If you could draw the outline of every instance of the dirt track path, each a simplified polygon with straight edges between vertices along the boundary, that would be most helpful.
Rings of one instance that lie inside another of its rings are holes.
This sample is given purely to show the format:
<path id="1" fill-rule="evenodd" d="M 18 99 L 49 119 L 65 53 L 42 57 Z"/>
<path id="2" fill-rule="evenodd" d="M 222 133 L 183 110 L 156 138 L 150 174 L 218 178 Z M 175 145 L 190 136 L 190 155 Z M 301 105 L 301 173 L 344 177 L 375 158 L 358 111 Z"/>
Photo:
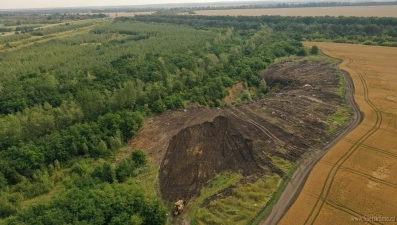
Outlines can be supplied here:
<path id="1" fill-rule="evenodd" d="M 269 224 L 270 225 L 277 224 L 282 218 L 292 205 L 295 201 L 302 190 L 305 183 L 311 171 L 318 161 L 337 143 L 360 124 L 363 118 L 357 105 L 354 100 L 353 93 L 354 95 L 354 87 L 353 82 L 351 78 L 347 73 L 343 73 L 346 83 L 346 99 L 348 103 L 353 109 L 353 121 L 348 125 L 344 131 L 340 132 L 338 136 L 336 137 L 321 150 L 317 151 L 310 155 L 304 158 L 285 189 L 277 203 L 273 206 L 272 210 L 269 214 L 260 224 L 265 225 Z"/>
<path id="2" fill-rule="evenodd" d="M 267 224 L 356 224 L 361 221 L 367 224 L 396 224 L 397 190 L 397 97 L 396 93 L 397 83 L 396 71 L 397 49 L 377 46 L 365 46 L 330 43 L 305 43 L 309 45 L 317 45 L 328 55 L 344 59 L 340 67 L 350 73 L 355 85 L 354 98 L 365 116 L 361 124 L 337 143 L 331 150 L 325 154 L 313 168 L 304 185 L 300 184 L 301 191 L 290 195 L 296 200 L 291 207 L 284 198 L 281 202 L 281 207 L 276 211 L 281 211 L 279 216 L 269 216 Z M 311 170 L 307 169 L 306 174 Z"/>

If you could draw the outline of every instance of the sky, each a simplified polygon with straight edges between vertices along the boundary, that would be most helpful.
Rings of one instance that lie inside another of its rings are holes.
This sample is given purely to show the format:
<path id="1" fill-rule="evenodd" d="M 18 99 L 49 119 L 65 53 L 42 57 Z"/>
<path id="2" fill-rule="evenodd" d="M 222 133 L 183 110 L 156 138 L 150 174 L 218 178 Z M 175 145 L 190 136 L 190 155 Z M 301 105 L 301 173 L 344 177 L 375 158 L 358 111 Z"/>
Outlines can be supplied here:
<path id="1" fill-rule="evenodd" d="M 229 2 L 234 0 L 0 0 L 0 9 L 8 9 L 31 8 L 42 8 L 65 7 L 93 6 L 106 6 L 129 5 L 141 5 L 154 4 L 177 3 L 189 3 L 212 2 Z"/>

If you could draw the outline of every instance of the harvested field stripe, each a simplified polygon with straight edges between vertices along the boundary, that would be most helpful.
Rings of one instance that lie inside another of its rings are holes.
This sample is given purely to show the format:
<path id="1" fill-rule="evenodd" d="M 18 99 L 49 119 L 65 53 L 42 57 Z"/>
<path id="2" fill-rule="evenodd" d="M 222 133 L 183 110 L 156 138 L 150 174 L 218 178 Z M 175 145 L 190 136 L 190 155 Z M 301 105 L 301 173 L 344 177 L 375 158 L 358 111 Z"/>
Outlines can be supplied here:
<path id="1" fill-rule="evenodd" d="M 333 166 L 331 170 L 326 177 L 326 181 L 321 191 L 320 196 L 317 200 L 309 215 L 303 224 L 314 224 L 327 199 L 334 180 L 338 170 L 343 164 L 360 146 L 366 140 L 374 133 L 378 130 L 382 121 L 382 115 L 380 110 L 373 104 L 369 98 L 369 94 L 368 87 L 365 80 L 360 72 L 353 69 L 350 65 L 354 61 L 349 58 L 345 58 L 344 61 L 349 60 L 349 62 L 345 66 L 355 72 L 358 76 L 364 89 L 364 97 L 365 101 L 376 113 L 376 121 L 372 128 L 367 132 L 346 152 Z M 323 49 L 328 52 L 328 55 L 335 56 L 333 52 L 328 49 Z"/>

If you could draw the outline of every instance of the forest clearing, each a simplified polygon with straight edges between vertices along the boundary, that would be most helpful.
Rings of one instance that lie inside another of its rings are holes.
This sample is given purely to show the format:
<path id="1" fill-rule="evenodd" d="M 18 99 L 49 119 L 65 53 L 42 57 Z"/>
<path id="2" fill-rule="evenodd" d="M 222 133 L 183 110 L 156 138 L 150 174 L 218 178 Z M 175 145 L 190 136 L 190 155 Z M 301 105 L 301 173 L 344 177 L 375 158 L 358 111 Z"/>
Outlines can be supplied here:
<path id="1" fill-rule="evenodd" d="M 333 57 L 343 59 L 340 68 L 347 71 L 351 75 L 355 85 L 355 92 L 354 97 L 364 116 L 362 123 L 329 151 L 313 169 L 301 193 L 292 207 L 281 221 L 280 224 L 311 224 L 325 224 L 329 223 L 342 224 L 357 224 L 355 218 L 362 219 L 378 217 L 384 217 L 378 222 L 395 222 L 395 209 L 397 205 L 397 185 L 396 181 L 397 167 L 397 144 L 396 140 L 397 132 L 396 118 L 397 114 L 397 98 L 395 90 L 397 87 L 396 68 L 397 53 L 396 49 L 386 47 L 351 45 L 331 43 L 321 43 L 305 42 L 306 46 L 317 45 L 326 54 Z M 377 224 L 374 219 L 370 224 Z"/>
<path id="2" fill-rule="evenodd" d="M 343 16 L 350 17 L 348 16 L 367 17 L 397 17 L 397 6 L 350 6 L 348 7 L 318 7 L 296 8 L 273 8 L 251 9 L 236 9 L 214 10 L 196 10 L 195 13 L 197 15 L 214 16 L 224 16 L 228 15 L 233 16 L 257 16 L 268 15 L 291 16 Z"/>
<path id="3" fill-rule="evenodd" d="M 343 127 L 343 123 L 349 118 L 349 113 L 344 114 L 340 125 L 333 123 L 332 116 L 340 113 L 340 109 L 348 109 L 342 95 L 338 95 L 341 76 L 336 68 L 337 61 L 330 61 L 325 57 L 314 57 L 305 59 L 289 58 L 281 60 L 270 67 L 261 77 L 266 79 L 270 88 L 280 88 L 277 92 L 249 103 L 221 108 L 208 108 L 200 106 L 190 107 L 184 110 L 166 112 L 161 115 L 148 118 L 141 130 L 130 143 L 131 149 L 144 149 L 156 164 L 160 164 L 159 175 L 159 185 L 162 198 L 171 202 L 175 199 L 184 199 L 188 202 L 189 216 L 187 220 L 200 224 L 220 224 L 226 221 L 235 224 L 247 224 L 258 214 L 289 176 L 300 159 L 318 149 L 333 137 L 329 130 Z M 173 224 L 181 222 L 176 218 L 171 218 Z M 241 84 L 237 83 L 237 90 L 241 90 Z"/>

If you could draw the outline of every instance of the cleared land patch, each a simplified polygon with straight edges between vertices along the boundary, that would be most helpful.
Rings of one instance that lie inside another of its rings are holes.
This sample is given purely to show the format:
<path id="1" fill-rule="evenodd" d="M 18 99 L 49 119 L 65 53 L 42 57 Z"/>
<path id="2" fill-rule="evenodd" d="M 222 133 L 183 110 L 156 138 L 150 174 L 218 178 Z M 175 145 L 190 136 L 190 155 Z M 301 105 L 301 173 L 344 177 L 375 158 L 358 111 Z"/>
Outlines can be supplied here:
<path id="1" fill-rule="evenodd" d="M 272 8 L 254 9 L 242 9 L 220 10 L 201 10 L 195 11 L 197 15 L 218 16 L 218 15 L 223 16 L 227 15 L 234 16 L 256 16 L 269 15 L 292 16 L 347 16 L 370 17 L 397 17 L 397 6 L 353 6 L 349 7 L 324 7 L 302 8 L 278 8 L 270 9 Z"/>
<path id="2" fill-rule="evenodd" d="M 287 177 L 290 171 L 303 154 L 313 149 L 321 148 L 327 136 L 327 132 L 335 126 L 329 117 L 337 112 L 340 107 L 346 107 L 343 97 L 338 94 L 341 77 L 335 63 L 327 62 L 328 58 L 320 58 L 316 60 L 308 58 L 289 58 L 281 60 L 267 69 L 261 77 L 265 79 L 272 91 L 262 99 L 224 108 L 207 108 L 200 106 L 192 106 L 185 110 L 171 111 L 148 118 L 140 132 L 130 143 L 130 147 L 146 150 L 154 163 L 161 164 L 159 171 L 160 190 L 163 199 L 173 202 L 179 199 L 188 200 L 188 207 L 197 212 L 188 219 L 184 216 L 172 219 L 174 224 L 193 220 L 193 224 L 221 224 L 217 218 L 229 218 L 229 222 L 235 224 L 246 224 L 264 207 Z M 217 184 L 218 175 L 226 172 L 243 175 L 242 179 L 228 187 Z M 207 190 L 218 190 L 202 200 L 203 193 L 213 193 Z M 226 210 L 213 210 L 223 205 L 229 205 Z M 235 206 L 229 202 L 241 202 Z"/>
<path id="3" fill-rule="evenodd" d="M 397 53 L 396 48 L 384 47 L 353 45 L 330 43 L 306 43 L 307 46 L 316 45 L 326 54 L 343 60 L 340 67 L 351 74 L 355 87 L 355 99 L 364 115 L 362 123 L 329 151 L 314 168 L 297 200 L 279 224 L 358 224 L 351 218 L 377 217 L 396 218 L 397 196 L 397 160 L 396 147 L 397 127 L 396 123 L 397 115 L 397 105 L 391 103 L 390 96 L 394 96 L 397 86 L 396 67 Z M 373 221 L 369 224 L 379 224 Z M 384 220 L 381 224 L 388 222 Z M 396 224 L 393 220 L 391 224 Z"/>

